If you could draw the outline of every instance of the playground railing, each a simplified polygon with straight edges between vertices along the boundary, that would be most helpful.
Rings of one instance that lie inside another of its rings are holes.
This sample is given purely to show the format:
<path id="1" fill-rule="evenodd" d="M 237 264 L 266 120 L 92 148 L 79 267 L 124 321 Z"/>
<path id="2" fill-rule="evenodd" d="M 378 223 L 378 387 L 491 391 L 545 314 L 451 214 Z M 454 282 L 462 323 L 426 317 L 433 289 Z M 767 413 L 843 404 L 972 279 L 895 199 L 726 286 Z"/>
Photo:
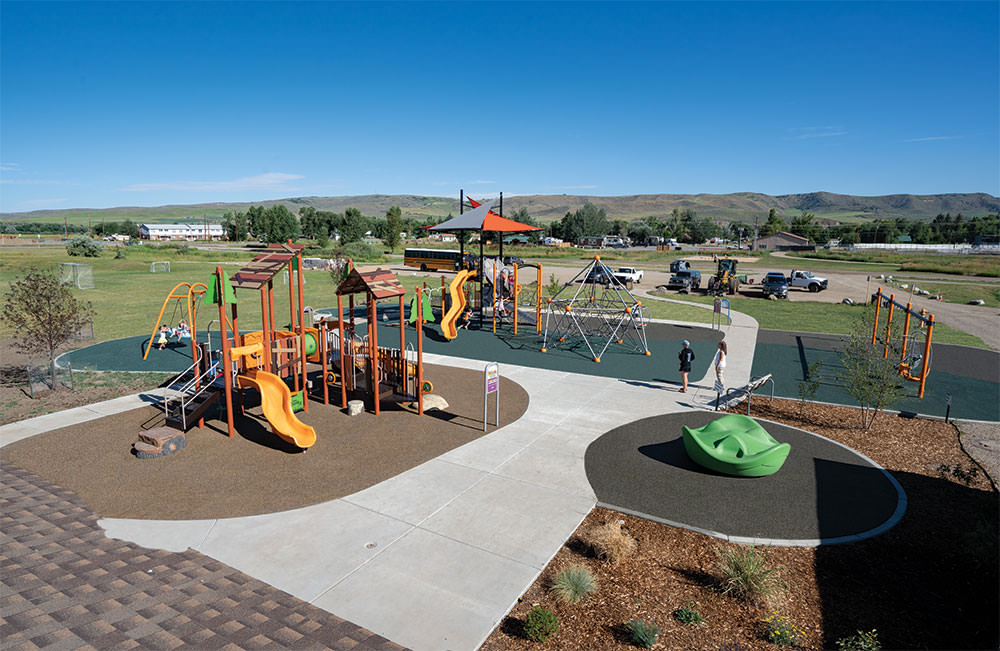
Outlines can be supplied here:
<path id="1" fill-rule="evenodd" d="M 752 379 L 748 384 L 743 387 L 732 388 L 727 390 L 726 394 L 717 399 L 716 410 L 722 409 L 726 409 L 739 404 L 745 399 L 747 403 L 747 415 L 750 415 L 751 398 L 754 392 L 766 383 L 770 383 L 771 392 L 769 401 L 773 402 L 774 394 L 774 382 L 771 373 L 767 375 Z"/>
<path id="2" fill-rule="evenodd" d="M 188 425 L 186 421 L 188 405 L 212 387 L 218 372 L 218 361 L 211 362 L 203 372 L 199 373 L 198 369 L 201 363 L 201 352 L 192 365 L 177 375 L 164 389 L 163 397 L 164 417 L 170 419 L 173 408 L 178 409 L 179 417 L 186 432 Z M 191 378 L 185 381 L 185 378 L 190 374 Z"/>

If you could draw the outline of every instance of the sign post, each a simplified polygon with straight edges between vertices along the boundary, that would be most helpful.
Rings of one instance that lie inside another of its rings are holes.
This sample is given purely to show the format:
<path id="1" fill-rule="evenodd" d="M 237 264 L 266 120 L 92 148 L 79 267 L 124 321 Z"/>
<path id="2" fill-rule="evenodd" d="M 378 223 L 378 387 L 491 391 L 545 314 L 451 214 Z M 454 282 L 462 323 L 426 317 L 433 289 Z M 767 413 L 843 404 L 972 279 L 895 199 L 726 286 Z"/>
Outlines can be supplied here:
<path id="1" fill-rule="evenodd" d="M 945 422 L 948 423 L 950 422 L 950 411 L 952 399 L 952 395 L 949 391 L 946 395 L 946 409 Z"/>
<path id="2" fill-rule="evenodd" d="M 495 425 L 499 427 L 500 393 L 500 384 L 499 367 L 497 362 L 492 362 L 487 364 L 484 370 L 484 405 L 483 432 L 487 431 L 488 415 L 488 398 L 491 393 L 496 393 L 495 416 Z"/>

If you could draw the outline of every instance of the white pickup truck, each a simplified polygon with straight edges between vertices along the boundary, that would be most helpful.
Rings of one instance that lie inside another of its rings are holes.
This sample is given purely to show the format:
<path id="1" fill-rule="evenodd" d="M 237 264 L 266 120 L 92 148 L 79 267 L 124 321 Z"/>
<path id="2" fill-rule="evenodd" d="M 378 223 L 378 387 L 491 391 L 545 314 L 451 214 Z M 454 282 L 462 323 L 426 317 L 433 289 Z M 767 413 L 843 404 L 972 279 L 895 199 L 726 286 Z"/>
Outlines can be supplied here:
<path id="1" fill-rule="evenodd" d="M 644 271 L 630 267 L 619 267 L 613 274 L 616 279 L 624 285 L 628 280 L 635 284 L 641 283 Z"/>
<path id="2" fill-rule="evenodd" d="M 810 271 L 796 270 L 793 269 L 788 279 L 788 283 L 789 287 L 796 287 L 806 289 L 810 292 L 818 292 L 828 288 L 828 279 L 815 276 Z"/>

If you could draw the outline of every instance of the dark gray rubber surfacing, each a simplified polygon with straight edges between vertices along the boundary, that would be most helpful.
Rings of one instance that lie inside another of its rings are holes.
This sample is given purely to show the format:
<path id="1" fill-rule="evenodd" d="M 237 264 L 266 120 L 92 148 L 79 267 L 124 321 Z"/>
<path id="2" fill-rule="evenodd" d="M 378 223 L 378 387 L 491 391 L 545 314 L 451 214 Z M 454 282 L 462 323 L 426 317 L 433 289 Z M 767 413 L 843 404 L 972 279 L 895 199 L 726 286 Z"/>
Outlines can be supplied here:
<path id="1" fill-rule="evenodd" d="M 688 458 L 681 436 L 683 426 L 700 427 L 723 415 L 714 412 L 692 411 L 642 419 L 611 430 L 593 442 L 585 454 L 586 473 L 600 503 L 611 507 L 722 536 L 799 541 L 834 539 L 866 534 L 893 518 L 904 496 L 884 470 L 843 446 L 805 431 L 767 421 L 758 421 L 777 441 L 790 443 L 792 449 L 782 469 L 770 477 L 748 478 L 724 476 L 702 468 Z"/>

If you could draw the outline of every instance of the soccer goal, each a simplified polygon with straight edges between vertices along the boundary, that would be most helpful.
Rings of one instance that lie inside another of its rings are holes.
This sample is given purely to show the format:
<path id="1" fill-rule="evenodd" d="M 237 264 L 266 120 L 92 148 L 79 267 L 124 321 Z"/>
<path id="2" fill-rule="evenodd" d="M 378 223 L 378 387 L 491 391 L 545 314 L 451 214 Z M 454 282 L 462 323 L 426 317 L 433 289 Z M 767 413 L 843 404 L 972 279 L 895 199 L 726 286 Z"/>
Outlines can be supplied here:
<path id="1" fill-rule="evenodd" d="M 150 273 L 159 273 L 170 272 L 170 261 L 155 261 L 150 263 Z"/>
<path id="2" fill-rule="evenodd" d="M 89 289 L 94 288 L 94 283 L 92 265 L 76 263 L 58 263 L 58 279 L 61 284 L 67 284 L 72 285 L 80 289 Z"/>

